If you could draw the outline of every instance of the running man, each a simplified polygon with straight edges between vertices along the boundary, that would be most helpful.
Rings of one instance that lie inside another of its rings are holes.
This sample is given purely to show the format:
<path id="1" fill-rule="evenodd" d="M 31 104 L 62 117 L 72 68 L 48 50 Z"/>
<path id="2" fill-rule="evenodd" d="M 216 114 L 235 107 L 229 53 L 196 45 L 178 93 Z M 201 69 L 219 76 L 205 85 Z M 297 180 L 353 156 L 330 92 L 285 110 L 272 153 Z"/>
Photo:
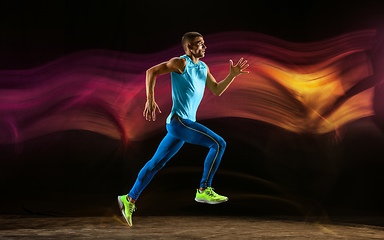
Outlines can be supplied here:
<path id="1" fill-rule="evenodd" d="M 118 203 L 123 216 L 129 226 L 132 227 L 132 215 L 135 210 L 135 204 L 140 194 L 159 170 L 175 155 L 185 142 L 204 146 L 210 149 L 204 163 L 204 169 L 199 189 L 197 189 L 195 201 L 202 203 L 216 204 L 228 201 L 228 197 L 222 196 L 214 192 L 211 186 L 213 177 L 219 165 L 226 146 L 225 141 L 218 135 L 206 127 L 196 122 L 196 113 L 199 105 L 203 97 L 206 85 L 214 95 L 220 96 L 238 75 L 249 72 L 243 70 L 250 66 L 241 58 L 235 66 L 230 59 L 230 71 L 228 75 L 225 79 L 218 83 L 210 72 L 208 66 L 198 59 L 204 58 L 206 47 L 202 34 L 195 32 L 187 32 L 182 39 L 182 45 L 185 51 L 185 55 L 173 58 L 168 61 L 154 66 L 147 70 L 146 75 L 146 88 L 147 100 L 143 114 L 147 121 L 156 120 L 156 111 L 161 113 L 160 109 L 155 100 L 154 93 L 154 89 L 157 76 L 162 74 L 171 73 L 173 107 L 166 121 L 167 134 L 162 141 L 152 159 L 148 161 L 139 173 L 136 181 L 130 192 L 126 195 L 118 196 Z"/>

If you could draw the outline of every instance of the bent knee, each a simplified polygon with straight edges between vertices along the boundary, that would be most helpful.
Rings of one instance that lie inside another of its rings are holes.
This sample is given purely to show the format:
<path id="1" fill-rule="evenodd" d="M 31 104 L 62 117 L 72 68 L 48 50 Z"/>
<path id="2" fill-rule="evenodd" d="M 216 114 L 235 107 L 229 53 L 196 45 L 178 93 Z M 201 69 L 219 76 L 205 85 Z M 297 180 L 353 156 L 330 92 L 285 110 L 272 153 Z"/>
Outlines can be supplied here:
<path id="1" fill-rule="evenodd" d="M 226 143 L 224 139 L 222 138 L 220 138 L 220 140 L 218 142 L 221 149 L 224 150 L 226 147 Z"/>
<path id="2" fill-rule="evenodd" d="M 219 150 L 223 150 L 222 151 L 226 148 L 226 143 L 224 139 L 220 137 L 215 139 L 215 144 L 212 144 L 211 147 L 216 148 Z"/>

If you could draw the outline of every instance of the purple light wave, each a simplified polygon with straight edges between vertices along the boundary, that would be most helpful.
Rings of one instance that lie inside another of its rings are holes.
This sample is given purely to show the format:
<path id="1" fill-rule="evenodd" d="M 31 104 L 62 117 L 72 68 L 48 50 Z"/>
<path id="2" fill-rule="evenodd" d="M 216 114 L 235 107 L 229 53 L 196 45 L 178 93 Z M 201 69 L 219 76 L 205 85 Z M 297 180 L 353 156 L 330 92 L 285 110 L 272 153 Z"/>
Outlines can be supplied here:
<path id="1" fill-rule="evenodd" d="M 345 93 L 360 82 L 373 74 L 371 62 L 365 51 L 372 48 L 376 34 L 376 30 L 366 30 L 346 34 L 331 39 L 309 43 L 293 43 L 261 34 L 246 32 L 219 33 L 205 36 L 207 46 L 206 57 L 202 59 L 210 68 L 211 72 L 219 82 L 229 73 L 229 59 L 236 61 L 242 56 L 250 62 L 249 73 L 239 76 L 221 97 L 216 97 L 207 91 L 198 112 L 198 120 L 227 117 L 240 117 L 266 122 L 296 133 L 322 134 L 336 130 L 349 122 L 374 114 L 372 100 L 374 95 L 373 86 L 345 98 Z M 54 132 L 78 129 L 92 131 L 126 142 L 146 139 L 152 134 L 165 126 L 165 119 L 171 108 L 170 75 L 158 76 L 155 91 L 156 100 L 162 111 L 156 122 L 148 122 L 142 117 L 145 101 L 145 71 L 150 67 L 173 57 L 183 55 L 182 46 L 176 46 L 165 51 L 151 54 L 134 54 L 105 50 L 90 50 L 74 53 L 34 69 L 0 71 L 0 145 L 20 142 Z"/>

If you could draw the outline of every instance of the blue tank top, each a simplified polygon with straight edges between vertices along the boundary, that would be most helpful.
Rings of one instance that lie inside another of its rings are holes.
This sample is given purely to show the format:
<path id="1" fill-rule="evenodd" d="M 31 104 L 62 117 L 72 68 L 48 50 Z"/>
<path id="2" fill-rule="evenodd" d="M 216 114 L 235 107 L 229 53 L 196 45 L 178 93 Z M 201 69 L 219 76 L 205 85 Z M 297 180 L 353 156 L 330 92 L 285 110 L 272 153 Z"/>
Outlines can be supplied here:
<path id="1" fill-rule="evenodd" d="M 200 61 L 196 64 L 186 55 L 184 55 L 179 58 L 186 58 L 186 65 L 184 70 L 182 74 L 171 72 L 172 91 L 172 95 L 173 105 L 171 112 L 166 121 L 169 124 L 173 115 L 176 114 L 181 118 L 196 121 L 196 113 L 200 103 L 203 97 L 206 84 L 207 72 L 208 68 L 207 68 L 206 64 Z"/>

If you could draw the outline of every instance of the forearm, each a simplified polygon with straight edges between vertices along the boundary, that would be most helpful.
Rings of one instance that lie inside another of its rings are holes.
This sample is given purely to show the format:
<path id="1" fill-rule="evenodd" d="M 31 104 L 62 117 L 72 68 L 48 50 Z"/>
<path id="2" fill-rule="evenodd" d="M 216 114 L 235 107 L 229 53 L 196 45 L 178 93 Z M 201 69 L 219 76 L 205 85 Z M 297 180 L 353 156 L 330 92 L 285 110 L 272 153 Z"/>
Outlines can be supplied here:
<path id="1" fill-rule="evenodd" d="M 248 73 L 250 72 L 244 71 L 242 71 L 250 65 L 246 64 L 247 60 L 243 61 L 243 58 L 241 58 L 238 63 L 234 66 L 232 60 L 230 60 L 230 71 L 226 78 L 220 82 L 218 84 L 215 79 L 209 71 L 209 69 L 208 68 L 207 76 L 207 80 L 206 82 L 207 86 L 211 91 L 211 92 L 217 96 L 220 96 L 229 86 L 233 81 L 235 77 L 236 77 L 243 73 Z"/>
<path id="2" fill-rule="evenodd" d="M 154 100 L 154 91 L 156 80 L 156 75 L 154 75 L 152 70 L 150 69 L 149 68 L 146 72 L 146 92 L 147 100 Z"/>
<path id="3" fill-rule="evenodd" d="M 228 74 L 227 77 L 218 83 L 216 85 L 214 90 L 214 94 L 218 96 L 222 95 L 222 94 L 229 86 L 233 81 L 236 78 L 230 74 Z"/>

